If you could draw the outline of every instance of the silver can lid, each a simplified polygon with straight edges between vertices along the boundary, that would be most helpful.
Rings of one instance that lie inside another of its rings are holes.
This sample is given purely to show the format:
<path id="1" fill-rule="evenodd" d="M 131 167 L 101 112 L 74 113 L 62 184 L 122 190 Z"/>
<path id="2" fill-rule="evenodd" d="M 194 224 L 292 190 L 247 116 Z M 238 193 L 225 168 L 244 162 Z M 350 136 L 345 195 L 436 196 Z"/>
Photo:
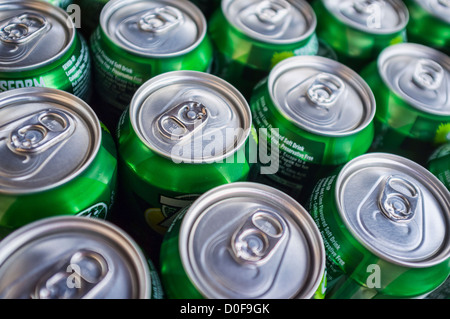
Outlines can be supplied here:
<path id="1" fill-rule="evenodd" d="M 72 20 L 64 10 L 43 1 L 3 1 L 0 4 L 0 72 L 15 72 L 38 68 L 48 64 L 59 59 L 67 52 L 74 40 L 76 32 Z"/>
<path id="2" fill-rule="evenodd" d="M 434 16 L 443 21 L 450 24 L 450 1 L 448 0 L 412 0 L 415 2 L 420 5 L 423 9 L 430 13 Z"/>
<path id="3" fill-rule="evenodd" d="M 151 282 L 150 271 L 146 259 L 137 244 L 124 232 L 113 224 L 105 221 L 83 217 L 66 216 L 47 218 L 27 225 L 12 233 L 0 242 L 0 298 L 5 299 L 149 299 L 151 292 Z"/>
<path id="4" fill-rule="evenodd" d="M 180 230 L 179 241 L 180 256 L 185 270 L 194 285 L 203 296 L 210 299 L 222 298 L 253 299 L 273 298 L 277 299 L 298 298 L 311 298 L 318 289 L 325 271 L 325 251 L 320 233 L 314 222 L 306 210 L 290 197 L 280 191 L 266 185 L 248 182 L 239 182 L 220 186 L 206 193 L 193 203 L 184 216 Z"/>
<path id="5" fill-rule="evenodd" d="M 118 46 L 126 51 L 140 56 L 157 58 L 183 55 L 197 47 L 206 35 L 206 19 L 199 9 L 189 1 L 167 0 L 111 0 L 102 8 L 100 19 L 100 25 L 109 38 Z"/>
<path id="6" fill-rule="evenodd" d="M 411 106 L 424 112 L 439 115 L 450 116 L 450 57 L 447 55 L 435 49 L 418 44 L 410 43 L 401 43 L 389 47 L 383 50 L 378 58 L 378 71 L 385 84 Z"/>
<path id="7" fill-rule="evenodd" d="M 213 75 L 196 71 L 172 71 L 154 77 L 142 85 L 134 95 L 129 108 L 131 124 L 134 130 L 144 144 L 157 153 L 178 163 L 205 163 L 217 161 L 227 158 L 233 154 L 244 145 L 250 133 L 252 119 L 249 106 L 245 99 L 240 92 L 227 82 Z"/>
<path id="8" fill-rule="evenodd" d="M 229 23 L 246 35 L 252 38 L 263 42 L 277 44 L 289 44 L 301 42 L 306 39 L 314 33 L 317 22 L 315 13 L 307 2 L 302 0 L 223 0 L 221 6 L 224 14 Z"/>
<path id="9" fill-rule="evenodd" d="M 438 264 L 450 258 L 450 199 L 449 192 L 439 180 L 423 167 L 405 158 L 395 155 L 384 153 L 370 153 L 356 158 L 348 163 L 341 171 L 337 179 L 335 195 L 340 215 L 353 236 L 365 247 L 381 258 L 395 264 L 410 268 L 423 268 Z"/>
<path id="10" fill-rule="evenodd" d="M 409 19 L 409 13 L 404 3 L 400 0 L 348 0 L 344 1 L 338 0 L 321 0 L 329 12 L 339 20 L 349 26 L 367 33 L 378 34 L 391 34 L 405 29 Z"/>
<path id="11" fill-rule="evenodd" d="M 48 88 L 21 88 L 0 93 L 0 159 L 0 193 L 7 194 L 27 194 L 50 189 L 63 184 L 73 179 L 88 167 L 97 154 L 101 141 L 101 132 L 100 123 L 94 112 L 85 102 L 69 93 L 60 90 Z"/>
<path id="12" fill-rule="evenodd" d="M 277 108 L 286 118 L 299 127 L 315 134 L 333 136 L 342 136 L 354 134 L 369 125 L 375 114 L 375 100 L 371 90 L 363 79 L 355 72 L 341 63 L 327 58 L 316 56 L 300 56 L 288 58 L 278 63 L 269 74 L 268 83 L 268 89 L 272 100 Z"/>

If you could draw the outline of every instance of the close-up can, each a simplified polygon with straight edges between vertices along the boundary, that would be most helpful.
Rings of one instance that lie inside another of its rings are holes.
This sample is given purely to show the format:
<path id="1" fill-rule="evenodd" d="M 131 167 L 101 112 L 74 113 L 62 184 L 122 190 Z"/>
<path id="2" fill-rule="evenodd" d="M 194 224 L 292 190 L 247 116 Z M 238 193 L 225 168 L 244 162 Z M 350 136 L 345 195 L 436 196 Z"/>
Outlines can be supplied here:
<path id="1" fill-rule="evenodd" d="M 300 200 L 313 184 L 318 173 L 322 170 L 336 167 L 366 152 L 373 140 L 374 131 L 373 122 L 376 107 L 374 97 L 369 87 L 358 74 L 343 64 L 327 58 L 316 56 L 304 56 L 285 59 L 272 69 L 269 76 L 256 87 L 251 98 L 251 107 L 254 127 L 258 133 L 258 144 L 266 143 L 265 147 L 271 150 L 270 163 L 259 154 L 258 163 L 252 171 L 251 177 L 253 181 L 261 182 L 276 187 Z"/>
<path id="2" fill-rule="evenodd" d="M 212 45 L 207 34 L 206 20 L 203 14 L 195 5 L 188 1 L 166 0 L 111 0 L 103 7 L 100 17 L 100 24 L 91 36 L 91 46 L 93 58 L 93 67 L 95 82 L 95 87 L 101 100 L 112 108 L 108 112 L 122 111 L 127 107 L 137 89 L 149 79 L 156 75 L 170 71 L 181 70 L 207 71 L 210 66 L 212 58 Z"/>
<path id="3" fill-rule="evenodd" d="M 441 50 L 446 54 L 450 54 L 450 5 L 448 1 L 444 0 L 404 0 L 410 14 L 410 20 L 407 27 L 407 33 L 408 41 L 418 43 Z"/>
<path id="4" fill-rule="evenodd" d="M 323 236 L 327 257 L 327 298 L 334 299 L 422 298 L 440 286 L 450 274 L 450 199 L 449 192 L 437 178 L 422 166 L 404 157 L 386 153 L 370 153 L 359 156 L 317 183 L 306 207 L 314 219 Z"/>
<path id="5" fill-rule="evenodd" d="M 428 159 L 426 164 L 426 168 L 438 178 L 447 188 L 450 192 L 450 142 L 442 145 L 437 148 L 431 155 Z"/>
<path id="6" fill-rule="evenodd" d="M 315 55 L 318 51 L 318 41 L 315 31 L 317 21 L 314 12 L 309 4 L 302 0 L 223 0 L 220 8 L 214 13 L 209 22 L 209 32 L 216 49 L 213 64 L 212 73 L 226 80 L 236 87 L 247 99 L 251 94 L 252 90 L 256 83 L 267 75 L 273 66 L 285 58 L 298 55 Z"/>
<path id="7" fill-rule="evenodd" d="M 317 35 L 332 47 L 336 53 L 339 61 L 358 71 L 368 63 L 377 58 L 378 54 L 386 47 L 398 43 L 406 42 L 407 38 L 406 27 L 409 20 L 409 14 L 407 8 L 401 0 L 373 0 L 367 1 L 355 0 L 349 1 L 327 0 L 315 0 L 312 5 L 318 18 L 317 31 Z"/>
<path id="8" fill-rule="evenodd" d="M 373 91 L 377 104 L 377 109 L 374 122 L 375 126 L 375 136 L 371 151 L 392 153 L 406 157 L 423 165 L 436 147 L 449 141 L 450 135 L 450 57 L 435 49 L 418 44 L 410 43 L 402 43 L 386 48 L 380 55 L 377 60 L 363 70 L 361 74 Z"/>
<path id="9" fill-rule="evenodd" d="M 325 259 L 325 250 L 319 230 L 306 210 L 296 201 L 284 193 L 269 186 L 249 182 L 226 184 L 215 188 L 204 194 L 177 216 L 164 238 L 161 251 L 161 279 L 166 296 L 173 299 L 323 299 L 326 292 Z"/>
<path id="10" fill-rule="evenodd" d="M 128 209 L 123 211 L 127 219 L 138 220 L 137 224 L 147 232 L 151 230 L 163 235 L 178 211 L 189 204 L 201 194 L 216 186 L 237 181 L 246 180 L 250 167 L 246 152 L 251 130 L 251 114 L 248 104 L 244 98 L 233 86 L 219 78 L 207 73 L 195 71 L 171 71 L 153 78 L 140 87 L 133 98 L 129 107 L 123 114 L 118 124 L 118 148 L 121 192 L 124 196 L 124 202 Z"/>
<path id="11" fill-rule="evenodd" d="M 48 87 L 66 91 L 88 101 L 91 93 L 91 64 L 88 45 L 82 36 L 78 34 L 73 22 L 65 11 L 48 3 L 41 1 L 1 1 L 0 9 L 0 92 L 27 87 Z"/>
<path id="12" fill-rule="evenodd" d="M 163 295 L 160 279 L 155 267 L 132 238 L 120 228 L 110 222 L 83 217 L 59 216 L 36 221 L 14 232 L 0 242 L 0 299 L 160 299 Z"/>
<path id="13" fill-rule="evenodd" d="M 76 215 L 104 219 L 108 218 L 115 198 L 117 173 L 117 160 L 115 144 L 112 135 L 104 129 L 92 109 L 82 100 L 67 92 L 49 88 L 22 88 L 0 93 L 0 227 L 16 229 L 36 220 L 57 215 Z"/>

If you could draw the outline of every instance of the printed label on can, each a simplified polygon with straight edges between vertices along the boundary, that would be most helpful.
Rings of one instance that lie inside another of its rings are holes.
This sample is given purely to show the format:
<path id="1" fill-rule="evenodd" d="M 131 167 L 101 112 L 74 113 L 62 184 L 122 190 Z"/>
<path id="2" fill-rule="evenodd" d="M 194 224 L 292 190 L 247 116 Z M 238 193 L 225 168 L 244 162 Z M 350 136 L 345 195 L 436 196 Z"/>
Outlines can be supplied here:
<path id="1" fill-rule="evenodd" d="M 90 58 L 88 45 L 84 39 L 80 37 L 81 43 L 81 49 L 78 55 L 74 54 L 67 62 L 62 65 L 62 69 L 63 69 L 72 87 L 72 93 L 77 96 L 82 97 L 86 96 L 88 92 L 90 85 Z"/>
<path id="2" fill-rule="evenodd" d="M 87 217 L 91 218 L 106 219 L 108 211 L 108 207 L 105 203 L 101 202 L 101 203 L 94 204 L 94 205 L 84 210 L 76 215 L 77 216 Z"/>

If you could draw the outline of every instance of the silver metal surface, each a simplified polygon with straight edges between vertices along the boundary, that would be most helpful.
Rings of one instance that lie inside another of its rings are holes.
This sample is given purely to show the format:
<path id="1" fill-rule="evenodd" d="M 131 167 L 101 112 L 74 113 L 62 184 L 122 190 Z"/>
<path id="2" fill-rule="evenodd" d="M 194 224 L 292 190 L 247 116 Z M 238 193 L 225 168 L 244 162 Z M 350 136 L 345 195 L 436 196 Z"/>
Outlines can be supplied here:
<path id="1" fill-rule="evenodd" d="M 23 88 L 0 93 L 0 192 L 4 194 L 12 194 L 31 193 L 41 191 L 59 186 L 71 180 L 80 174 L 90 164 L 97 154 L 101 141 L 101 133 L 99 120 L 93 111 L 85 102 L 71 94 L 59 90 L 46 88 Z"/>
<path id="2" fill-rule="evenodd" d="M 265 185 L 247 182 L 241 182 L 220 186 L 206 193 L 193 203 L 184 216 L 180 230 L 179 241 L 181 259 L 185 270 L 199 292 L 207 298 L 282 298 L 311 298 L 317 290 L 324 274 L 325 252 L 321 236 L 314 222 L 306 210 L 294 200 L 280 191 Z"/>
<path id="3" fill-rule="evenodd" d="M 370 153 L 359 157 L 351 161 L 341 170 L 336 183 L 336 198 L 340 214 L 350 231 L 361 244 L 380 257 L 393 263 L 410 268 L 429 267 L 450 258 L 450 195 L 448 191 L 437 178 L 421 166 L 403 157 L 385 153 Z"/>
<path id="4" fill-rule="evenodd" d="M 138 55 L 149 57 L 165 57 L 181 55 L 193 50 L 204 38 L 206 34 L 206 20 L 201 11 L 189 1 L 165 0 L 112 0 L 105 5 L 100 15 L 100 23 L 103 30 L 114 43 L 126 51 Z"/>
<path id="5" fill-rule="evenodd" d="M 66 53 L 73 43 L 76 31 L 72 21 L 65 11 L 50 4 L 42 1 L 2 1 L 0 4 L 0 72 L 18 72 L 37 68 L 48 64 L 59 59 Z"/>
<path id="6" fill-rule="evenodd" d="M 225 0 L 222 3 L 222 11 L 229 22 L 235 27 L 248 36 L 257 40 L 268 43 L 281 44 L 289 44 L 303 41 L 314 33 L 317 23 L 315 13 L 307 2 L 302 0 Z"/>
<path id="7" fill-rule="evenodd" d="M 330 59 L 316 56 L 301 56 L 288 58 L 278 63 L 272 70 L 269 76 L 268 83 L 270 95 L 278 110 L 289 120 L 306 131 L 322 135 L 339 136 L 353 134 L 366 127 L 373 119 L 375 112 L 375 101 L 372 91 L 361 77 L 349 68 L 340 63 Z"/>
<path id="8" fill-rule="evenodd" d="M 441 115 L 446 116 L 450 116 L 450 57 L 435 49 L 418 44 L 410 43 L 403 43 L 394 45 L 383 50 L 378 58 L 378 71 L 385 84 L 394 92 L 413 107 L 426 113 Z"/>
<path id="9" fill-rule="evenodd" d="M 413 0 L 418 4 L 419 4 L 422 8 L 430 13 L 439 19 L 449 24 L 450 24 L 450 1 L 448 0 Z"/>
<path id="10" fill-rule="evenodd" d="M 128 235 L 111 223 L 84 217 L 66 217 L 47 218 L 25 226 L 14 232 L 0 242 L 0 298 L 5 299 L 150 299 L 152 283 L 146 259 L 137 245 Z"/>
<path id="11" fill-rule="evenodd" d="M 250 108 L 241 93 L 228 83 L 217 77 L 206 73 L 194 71 L 172 71 L 155 77 L 143 84 L 134 95 L 129 108 L 131 123 L 139 138 L 152 150 L 159 154 L 176 162 L 201 163 L 217 161 L 226 158 L 242 147 L 250 134 L 251 120 Z"/>
<path id="12" fill-rule="evenodd" d="M 389 34 L 400 31 L 406 27 L 409 19 L 409 13 L 404 3 L 400 0 L 321 0 L 329 12 L 345 24 L 368 33 L 379 34 Z"/>

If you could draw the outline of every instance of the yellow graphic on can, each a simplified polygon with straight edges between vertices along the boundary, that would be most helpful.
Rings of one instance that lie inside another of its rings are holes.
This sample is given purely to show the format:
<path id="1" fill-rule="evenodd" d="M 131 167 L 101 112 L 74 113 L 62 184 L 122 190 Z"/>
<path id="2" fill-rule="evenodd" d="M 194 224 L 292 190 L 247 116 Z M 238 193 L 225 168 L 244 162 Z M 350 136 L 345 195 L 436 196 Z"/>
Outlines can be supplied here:
<path id="1" fill-rule="evenodd" d="M 434 142 L 437 144 L 441 144 L 446 143 L 450 141 L 450 123 L 442 123 L 438 128 L 435 135 Z"/>
<path id="2" fill-rule="evenodd" d="M 280 52 L 274 53 L 274 54 L 271 60 L 271 68 L 272 68 L 279 62 L 287 58 L 294 56 L 294 53 L 291 51 L 283 51 L 285 52 Z"/>
<path id="3" fill-rule="evenodd" d="M 162 213 L 161 209 L 157 208 L 150 208 L 146 210 L 145 211 L 145 219 L 148 225 L 150 225 L 152 229 L 153 229 L 159 233 L 159 234 L 163 234 L 167 231 L 166 227 L 159 226 L 166 218 Z"/>

